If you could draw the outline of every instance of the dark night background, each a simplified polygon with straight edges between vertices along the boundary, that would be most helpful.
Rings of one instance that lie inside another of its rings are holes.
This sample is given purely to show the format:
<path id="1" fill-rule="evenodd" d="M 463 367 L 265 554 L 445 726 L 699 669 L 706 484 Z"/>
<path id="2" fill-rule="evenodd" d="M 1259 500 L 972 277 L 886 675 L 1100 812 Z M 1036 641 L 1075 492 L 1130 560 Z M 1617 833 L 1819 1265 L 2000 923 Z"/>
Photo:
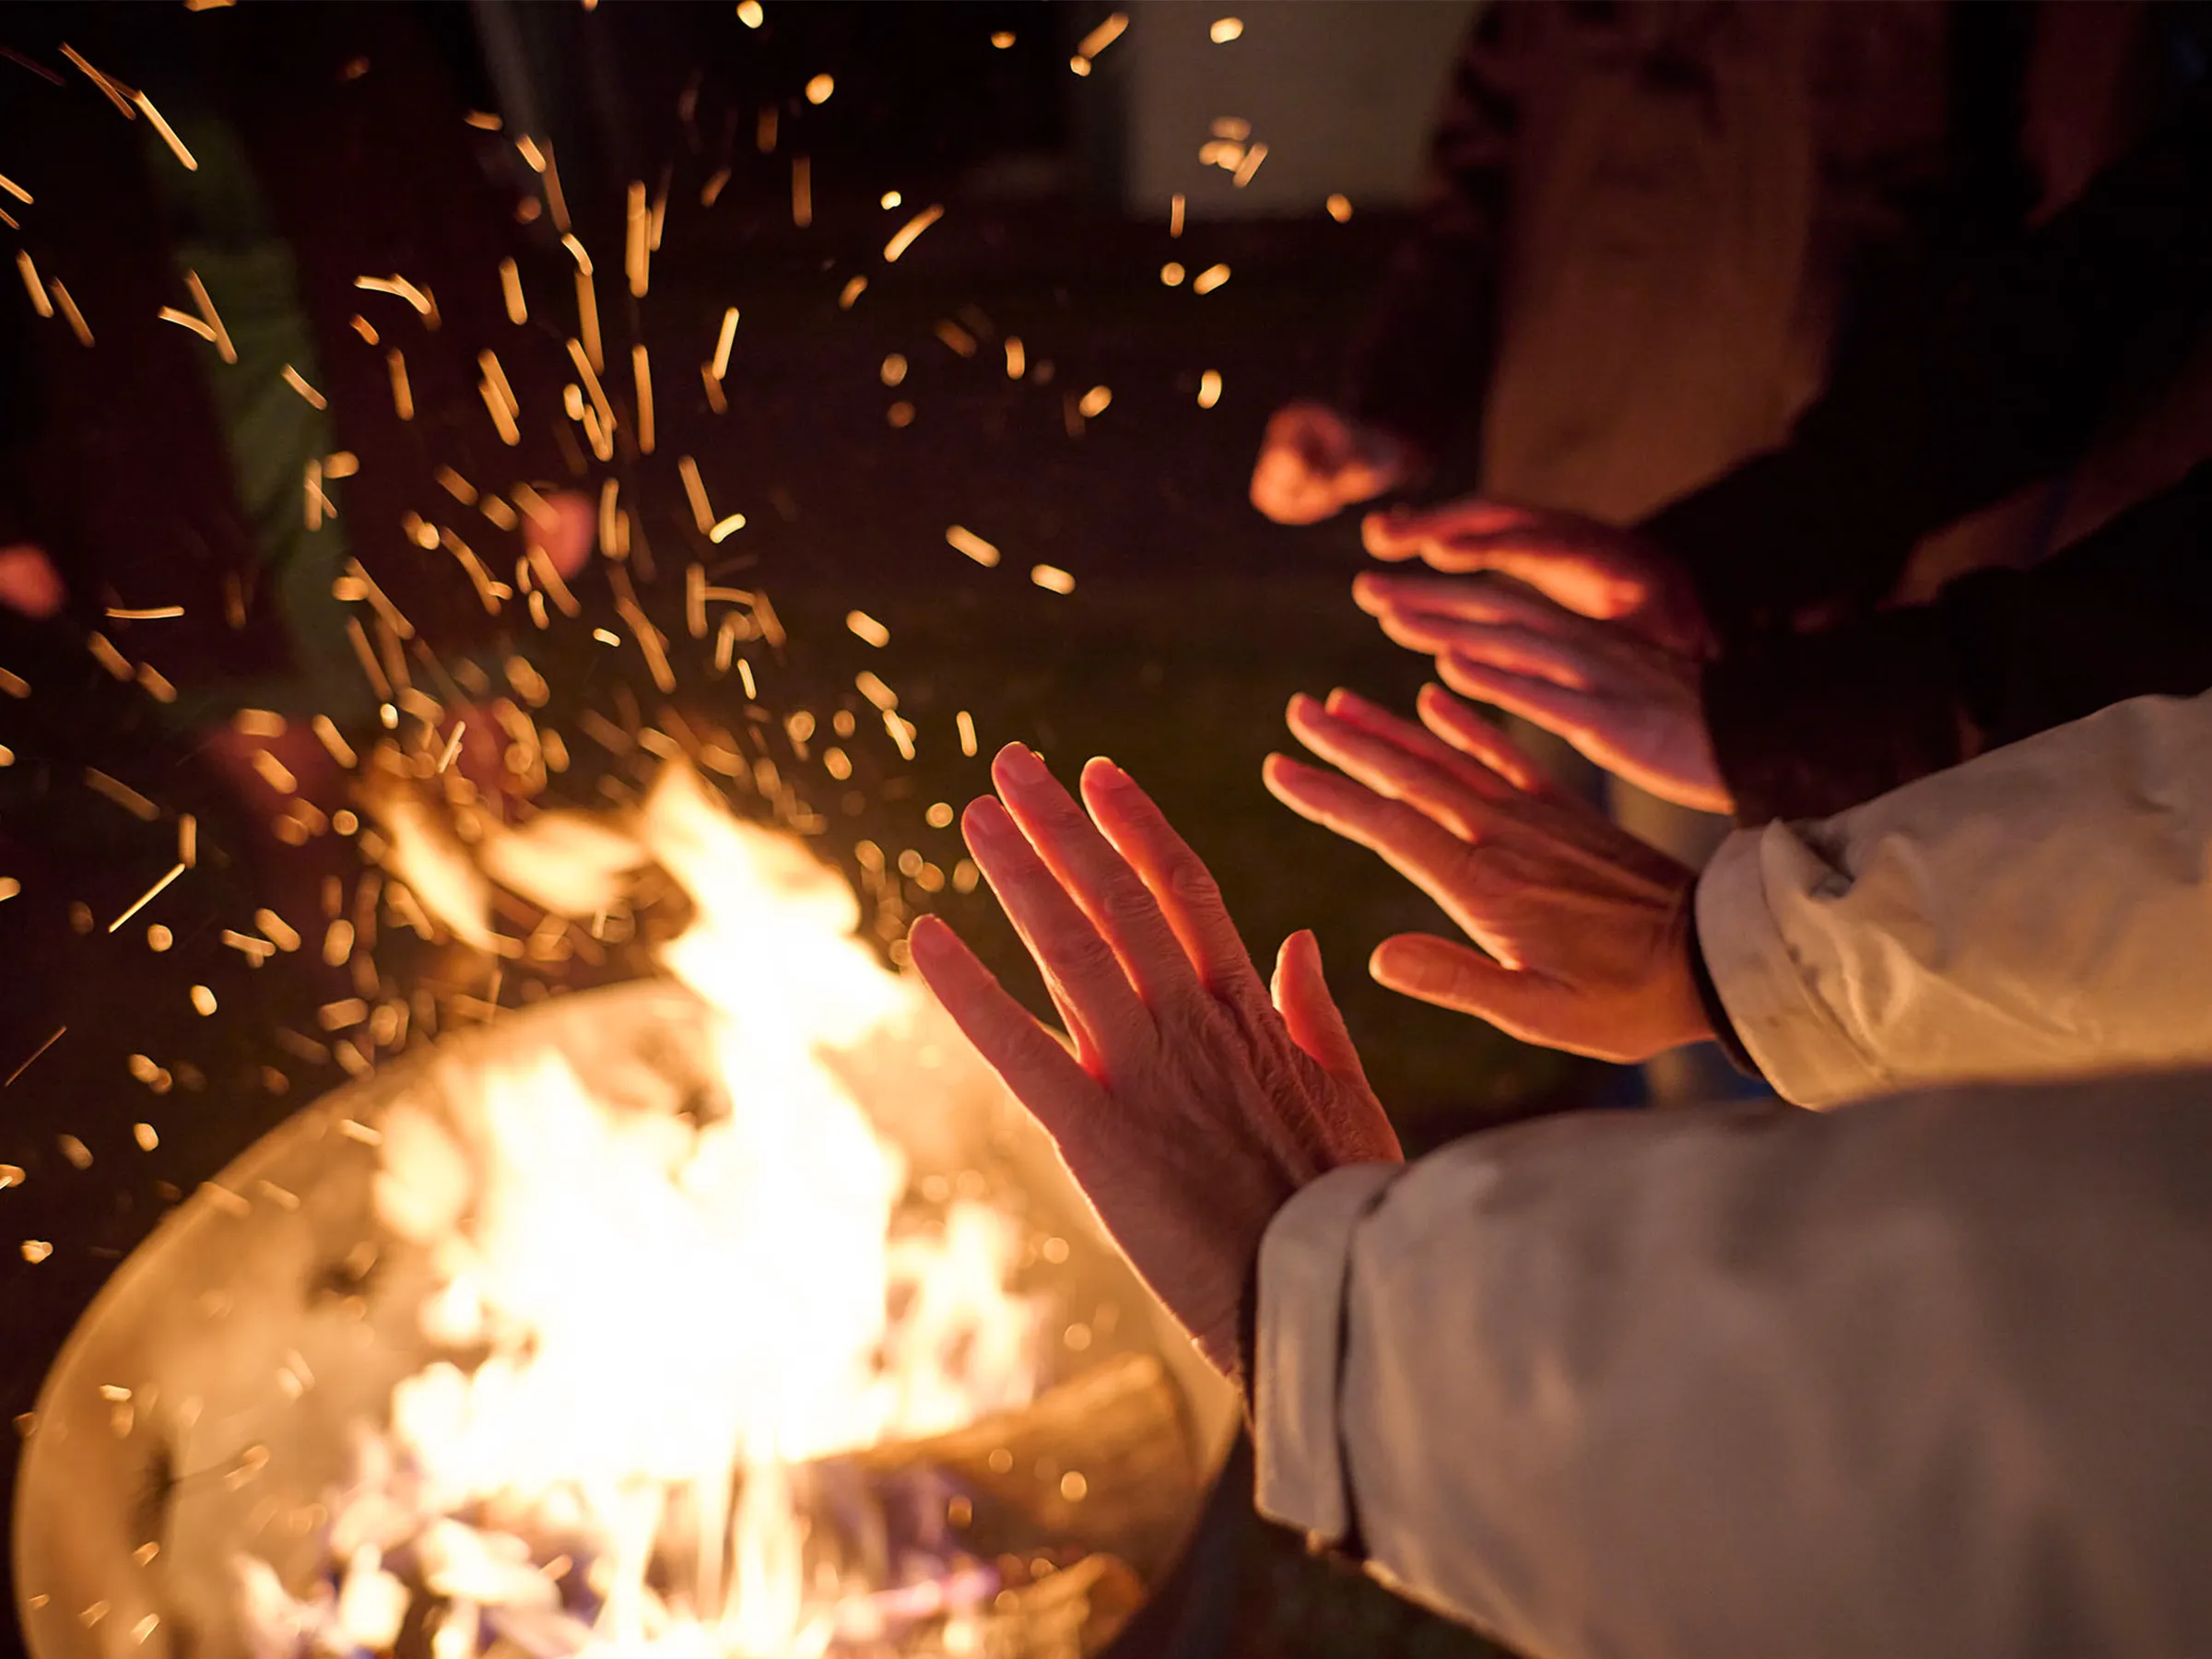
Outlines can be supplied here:
<path id="1" fill-rule="evenodd" d="M 749 527 L 717 552 L 773 595 L 792 642 L 759 672 L 768 708 L 870 711 L 849 688 L 864 667 L 893 684 L 920 733 L 911 767 L 864 725 L 852 784 L 798 781 L 846 867 L 860 837 L 951 866 L 960 849 L 924 811 L 982 790 L 984 761 L 959 755 L 953 712 L 974 711 L 984 754 L 1009 738 L 1033 743 L 1064 775 L 1102 752 L 1146 782 L 1218 873 L 1255 955 L 1312 925 L 1377 1087 L 1414 1150 L 1487 1122 L 1608 1088 L 1607 1079 L 1371 986 L 1363 960 L 1388 933 L 1442 924 L 1430 906 L 1371 859 L 1274 806 L 1257 777 L 1289 693 L 1347 684 L 1405 706 L 1427 665 L 1388 645 L 1347 595 L 1362 559 L 1352 522 L 1288 532 L 1250 510 L 1243 483 L 1267 413 L 1292 395 L 1324 389 L 1414 190 L 1418 137 L 1467 6 L 1243 6 L 1244 38 L 1211 45 L 1212 6 L 1145 6 L 1086 77 L 1067 61 L 1105 6 L 772 4 L 751 30 L 724 5 L 667 6 L 415 6 L 419 43 L 454 100 L 553 139 L 578 232 L 596 254 L 613 360 L 634 325 L 655 349 L 660 441 L 654 465 L 628 458 L 629 487 L 687 525 L 672 458 L 695 453 L 721 511 L 744 510 Z M 0 1077 L 67 1030 L 0 1093 L 0 1159 L 25 1173 L 0 1199 L 0 1383 L 9 1416 L 28 1410 L 57 1343 L 114 1264 L 175 1201 L 341 1072 L 294 1039 L 331 991 L 291 959 L 253 973 L 217 935 L 249 917 L 269 877 L 175 733 L 68 642 L 11 618 L 0 647 L 37 696 L 0 707 L 0 853 L 22 891 L 0 906 Z M 1238 1655 L 1448 1654 L 1485 1650 L 1245 1521 L 1220 1597 L 1236 1609 Z M 0 79 L 59 61 L 59 41 L 225 27 L 223 18 L 143 7 L 99 18 L 67 8 L 12 9 L 0 22 Z M 587 582 L 582 623 L 531 646 L 564 709 L 617 708 L 640 674 L 587 638 L 609 599 Z M 168 865 L 174 823 L 142 824 L 81 783 L 86 765 L 111 771 L 173 813 L 198 803 L 207 824 L 202 866 L 119 933 L 104 924 Z M 672 205 L 646 301 L 620 294 L 623 186 L 665 177 Z M 1271 151 L 1245 199 L 1195 159 L 1214 116 L 1245 116 Z M 994 904 L 946 892 L 925 899 L 1043 1002 Z M 727 305 L 742 307 L 724 416 L 710 413 L 695 373 Z M 33 231 L 64 247 L 100 210 L 53 176 Z M 878 257 L 888 233 L 928 203 L 947 211 L 894 268 Z M 393 191 L 429 190 L 408 132 L 386 133 Z M 945 545 L 953 523 L 990 537 L 1006 559 L 982 571 Z M 1160 282 L 1168 260 L 1233 272 L 1212 294 Z M 428 954 L 386 971 L 455 987 L 465 971 Z M 790 163 L 809 159 L 813 222 L 794 226 Z M 853 606 L 884 621 L 891 641 L 874 652 L 843 629 Z M 315 32 L 339 43 L 365 15 L 336 6 L 313 12 Z M 65 161 L 8 153 L 0 171 L 45 182 Z M 1076 575 L 1066 597 L 1024 580 L 1040 561 Z M 176 1078 L 157 1096 L 129 1068 L 143 1053 Z M 1188 229 L 1170 239 L 1166 190 L 1189 192 Z M 1085 421 L 1073 406 L 1093 385 L 1112 388 L 1111 407 Z M 214 989 L 221 1012 L 201 1019 L 185 1000 L 192 982 Z M 558 296 L 563 256 L 540 224 L 535 233 Z M 736 697 L 680 668 L 699 707 Z M 1009 382 L 1002 347 L 1018 335 L 1031 372 Z M 1245 99 L 1255 75 L 1275 85 L 1273 117 Z M 700 192 L 723 164 L 733 176 L 711 210 Z M 1197 406 L 1204 371 L 1223 377 L 1218 407 Z M 816 108 L 801 89 L 826 72 L 836 90 Z M 1322 206 L 1338 189 L 1356 205 L 1340 224 Z M 677 578 L 665 573 L 651 608 L 672 612 Z M 1303 92 L 1356 81 L 1336 108 Z M 853 274 L 871 283 L 848 311 L 837 300 Z M 52 1257 L 28 1263 L 16 1241 L 51 1241 Z M 950 322 L 975 344 L 963 357 L 938 332 Z M 911 366 L 894 389 L 881 367 L 896 352 Z M 518 972 L 503 1000 L 540 994 Z M 148 69 L 157 101 L 181 94 Z"/>

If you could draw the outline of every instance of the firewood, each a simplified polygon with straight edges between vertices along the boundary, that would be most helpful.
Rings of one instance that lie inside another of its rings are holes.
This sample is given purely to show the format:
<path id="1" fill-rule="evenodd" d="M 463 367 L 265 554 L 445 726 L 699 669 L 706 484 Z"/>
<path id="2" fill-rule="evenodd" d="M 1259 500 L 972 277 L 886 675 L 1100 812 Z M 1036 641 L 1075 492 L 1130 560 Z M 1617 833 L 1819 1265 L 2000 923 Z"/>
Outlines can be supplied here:
<path id="1" fill-rule="evenodd" d="M 1198 1502 L 1200 1472 L 1176 1387 L 1157 1356 L 1133 1352 L 1050 1389 L 1027 1407 L 994 1415 L 947 1434 L 871 1446 L 850 1459 L 866 1472 L 887 1475 L 925 1468 L 950 1477 L 968 1498 L 971 1517 L 957 1528 L 967 1546 L 983 1556 L 1043 1547 L 1111 1552 L 1148 1576 L 1166 1565 Z"/>

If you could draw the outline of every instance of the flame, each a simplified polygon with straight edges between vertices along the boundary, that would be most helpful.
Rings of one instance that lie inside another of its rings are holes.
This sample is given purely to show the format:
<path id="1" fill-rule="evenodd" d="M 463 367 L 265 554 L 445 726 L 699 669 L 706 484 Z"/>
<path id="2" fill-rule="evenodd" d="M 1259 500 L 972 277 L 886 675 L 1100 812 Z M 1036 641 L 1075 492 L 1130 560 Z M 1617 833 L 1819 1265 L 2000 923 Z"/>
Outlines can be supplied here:
<path id="1" fill-rule="evenodd" d="M 1012 1218 L 982 1202 L 954 1201 L 935 1228 L 903 1221 L 908 1162 L 840 1080 L 839 1059 L 897 1036 L 921 1011 L 920 989 L 886 970 L 854 936 L 861 912 L 850 888 L 790 840 L 739 822 L 688 767 L 669 765 L 619 847 L 568 820 L 498 856 L 561 889 L 557 846 L 572 852 L 587 896 L 625 867 L 655 863 L 690 894 L 697 919 L 660 959 L 712 1011 L 713 1066 L 728 1108 L 688 1113 L 675 1082 L 642 1078 L 611 1100 L 550 1051 L 480 1073 L 456 1110 L 400 1103 L 384 1117 L 375 1207 L 385 1228 L 429 1253 L 437 1287 L 421 1307 L 424 1334 L 447 1353 L 394 1391 L 389 1427 L 365 1431 L 354 1485 L 334 1503 L 329 1542 L 338 1583 L 304 1602 L 288 1595 L 264 1562 L 241 1563 L 249 1618 L 271 1653 L 390 1645 L 414 1594 L 390 1565 L 396 1558 L 445 1607 L 430 1637 L 436 1659 L 468 1659 L 500 1635 L 529 1653 L 695 1659 L 818 1659 L 915 1613 L 944 1618 L 943 1652 L 957 1652 L 960 1597 L 987 1604 L 995 1583 L 951 1551 L 886 1563 L 823 1547 L 818 1461 L 889 1439 L 936 1433 L 1030 1400 L 1039 1373 L 1038 1307 L 1008 1288 L 1019 1241 Z M 407 877 L 464 938 L 484 935 L 484 883 L 404 817 L 385 819 Z"/>

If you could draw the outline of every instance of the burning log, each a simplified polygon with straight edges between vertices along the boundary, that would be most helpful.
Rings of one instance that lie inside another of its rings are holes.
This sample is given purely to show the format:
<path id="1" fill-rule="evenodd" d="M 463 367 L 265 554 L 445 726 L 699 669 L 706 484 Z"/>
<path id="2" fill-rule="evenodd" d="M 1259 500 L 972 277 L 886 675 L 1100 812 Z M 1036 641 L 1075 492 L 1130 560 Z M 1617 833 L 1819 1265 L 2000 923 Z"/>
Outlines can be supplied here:
<path id="1" fill-rule="evenodd" d="M 969 1518 L 955 1529 L 978 1555 L 1018 1553 L 1044 1542 L 1109 1553 L 1137 1564 L 1159 1562 L 1175 1547 L 1200 1494 L 1199 1468 L 1177 1389 L 1157 1356 L 1131 1352 L 1051 1389 L 1023 1409 L 993 1414 L 947 1434 L 880 1443 L 852 1455 L 849 1464 L 874 1474 L 931 1469 L 953 1479 L 964 1495 L 954 1506 Z"/>

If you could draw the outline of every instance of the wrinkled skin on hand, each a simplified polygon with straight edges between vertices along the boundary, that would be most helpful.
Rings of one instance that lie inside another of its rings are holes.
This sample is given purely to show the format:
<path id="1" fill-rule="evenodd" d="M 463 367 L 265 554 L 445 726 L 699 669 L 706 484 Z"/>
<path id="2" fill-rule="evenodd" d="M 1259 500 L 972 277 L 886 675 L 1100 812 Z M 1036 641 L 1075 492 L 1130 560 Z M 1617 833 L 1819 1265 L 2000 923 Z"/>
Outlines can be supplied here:
<path id="1" fill-rule="evenodd" d="M 1562 737 L 1594 763 L 1662 799 L 1708 813 L 1733 813 L 1735 803 L 1717 763 L 1701 700 L 1702 663 L 1618 624 L 1594 621 L 1516 581 L 1498 576 L 1437 577 L 1370 573 L 1355 581 L 1354 597 L 1397 643 L 1435 656 L 1439 676 L 1455 690 L 1524 717 Z"/>
<path id="2" fill-rule="evenodd" d="M 1340 1164 L 1400 1159 L 1399 1146 L 1324 984 L 1313 935 L 1300 932 L 1284 943 L 1270 990 L 1245 952 L 1209 872 L 1132 779 L 1104 759 L 1085 768 L 1080 806 L 1026 747 L 1003 749 L 992 767 L 998 794 L 971 803 L 962 820 L 967 843 L 1036 961 L 1066 1025 L 1074 1052 L 1019 1006 L 940 919 L 924 917 L 909 936 L 914 964 L 966 1035 L 1055 1141 L 1071 1173 L 1128 1258 L 1219 1370 L 1235 1371 L 1242 1293 L 1268 1221 L 1297 1189 Z"/>
<path id="3" fill-rule="evenodd" d="M 1300 525 L 1321 522 L 1349 506 L 1371 499 L 1409 481 L 1419 468 L 1416 456 L 1400 439 L 1356 421 L 1322 403 L 1301 402 L 1286 406 L 1271 418 L 1252 477 L 1249 493 L 1255 508 L 1278 524 Z"/>
<path id="4" fill-rule="evenodd" d="M 1713 1035 L 1696 990 L 1688 951 L 1693 873 L 1548 784 L 1506 738 L 1437 687 L 1421 693 L 1418 727 L 1343 690 L 1322 703 L 1301 695 L 1289 705 L 1289 726 L 1309 749 L 1342 771 L 1328 771 L 1280 755 L 1269 756 L 1264 773 L 1270 791 L 1297 813 L 1372 850 L 1435 899 L 1479 949 L 1426 935 L 1386 939 L 1370 960 L 1376 980 L 1394 990 L 1480 1017 L 1522 1040 L 1613 1061 L 1631 1062 Z"/>

